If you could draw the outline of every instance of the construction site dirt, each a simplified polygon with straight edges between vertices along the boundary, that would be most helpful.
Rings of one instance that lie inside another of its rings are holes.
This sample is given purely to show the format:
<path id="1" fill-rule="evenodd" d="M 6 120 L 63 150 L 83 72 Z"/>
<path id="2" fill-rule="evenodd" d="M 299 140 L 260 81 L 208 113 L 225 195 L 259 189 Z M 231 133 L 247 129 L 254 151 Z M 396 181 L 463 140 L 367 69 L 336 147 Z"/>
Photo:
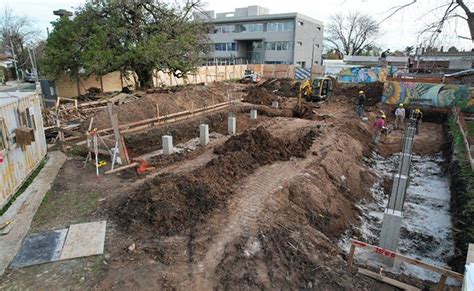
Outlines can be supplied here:
<path id="1" fill-rule="evenodd" d="M 62 227 L 71 221 L 83 221 L 92 218 L 107 219 L 108 223 L 104 255 L 31 267 L 20 271 L 11 270 L 1 278 L 0 288 L 39 289 L 76 287 L 83 289 L 168 289 L 191 290 L 234 289 L 252 290 L 257 289 L 371 290 L 399 290 L 394 287 L 362 275 L 347 265 L 346 254 L 336 243 L 350 227 L 361 223 L 361 210 L 357 205 L 362 199 L 371 200 L 370 190 L 375 181 L 375 175 L 367 164 L 374 151 L 387 156 L 395 152 L 401 133 L 395 132 L 376 147 L 372 144 L 372 124 L 377 108 L 368 108 L 368 122 L 357 118 L 351 96 L 336 96 L 323 104 L 303 103 L 309 113 L 300 118 L 294 117 L 292 111 L 297 101 L 288 85 L 279 85 L 284 93 L 274 93 L 265 82 L 260 88 L 264 88 L 274 98 L 282 98 L 281 109 L 270 108 L 271 102 L 255 100 L 252 104 L 237 102 L 214 113 L 197 116 L 175 123 L 159 125 L 146 131 L 126 134 L 125 141 L 132 158 L 145 158 L 155 170 L 139 176 L 125 174 L 96 176 L 92 165 L 83 166 L 82 158 L 74 157 L 67 161 L 35 218 L 31 232 Z M 243 92 L 241 84 L 214 84 L 173 92 L 150 93 L 138 100 L 116 107 L 120 124 L 155 117 L 157 99 L 160 115 L 188 110 L 188 99 L 200 106 L 227 101 L 226 92 L 238 99 L 253 91 Z M 161 153 L 149 154 L 161 149 L 161 137 L 165 134 L 173 135 L 174 145 L 187 144 L 198 137 L 200 123 L 207 123 L 212 137 L 207 146 L 194 145 L 188 149 L 166 156 Z M 420 152 L 430 151 L 442 142 L 422 131 L 419 140 L 427 145 L 418 146 Z M 237 135 L 228 136 L 227 119 L 229 115 L 237 116 Z M 429 284 L 415 279 L 394 276 L 399 279 L 422 289 Z M 96 114 L 97 127 L 108 128 L 108 117 Z M 438 124 L 425 123 L 424 127 L 438 135 Z M 257 121 L 250 118 L 249 109 L 258 109 Z"/>

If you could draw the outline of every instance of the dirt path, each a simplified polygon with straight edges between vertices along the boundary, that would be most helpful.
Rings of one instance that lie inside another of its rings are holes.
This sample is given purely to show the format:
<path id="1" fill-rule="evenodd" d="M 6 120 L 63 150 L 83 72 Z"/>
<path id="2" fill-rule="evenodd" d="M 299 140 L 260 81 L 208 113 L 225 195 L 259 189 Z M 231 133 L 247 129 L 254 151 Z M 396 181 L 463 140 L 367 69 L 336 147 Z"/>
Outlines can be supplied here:
<path id="1" fill-rule="evenodd" d="M 244 233 L 249 235 L 258 229 L 258 219 L 263 210 L 273 203 L 279 203 L 272 199 L 272 195 L 279 190 L 281 186 L 300 174 L 303 169 L 310 163 L 310 159 L 304 159 L 277 163 L 258 169 L 256 173 L 240 182 L 238 193 L 231 202 L 230 200 L 229 212 L 225 224 L 221 223 L 222 226 L 218 234 L 210 245 L 207 252 L 202 260 L 197 265 L 194 271 L 194 290 L 212 289 L 213 287 L 215 269 L 222 259 L 227 244 L 235 240 Z M 210 220 L 210 224 L 216 225 L 214 220 Z"/>

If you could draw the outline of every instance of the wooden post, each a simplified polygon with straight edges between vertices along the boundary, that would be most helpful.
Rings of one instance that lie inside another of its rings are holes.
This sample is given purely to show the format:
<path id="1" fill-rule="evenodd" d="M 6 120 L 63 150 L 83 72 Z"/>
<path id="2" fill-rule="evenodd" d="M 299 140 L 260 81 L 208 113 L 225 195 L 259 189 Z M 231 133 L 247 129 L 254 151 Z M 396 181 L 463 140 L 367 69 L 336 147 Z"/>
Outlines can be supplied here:
<path id="1" fill-rule="evenodd" d="M 436 291 L 444 291 L 445 289 L 445 284 L 447 280 L 447 276 L 444 274 L 442 274 L 438 283 L 436 287 L 435 288 Z"/>
<path id="2" fill-rule="evenodd" d="M 128 156 L 126 152 L 126 149 L 123 138 L 121 136 L 118 124 L 118 118 L 117 113 L 114 113 L 114 106 L 112 102 L 108 102 L 108 111 L 114 133 L 114 137 L 116 142 L 119 146 L 119 154 L 123 165 L 125 165 L 129 164 Z"/>
<path id="3" fill-rule="evenodd" d="M 159 105 L 160 104 L 156 103 L 157 118 L 159 121 L 160 114 Z"/>
<path id="4" fill-rule="evenodd" d="M 353 244 L 351 244 L 348 260 L 348 266 L 351 267 L 353 263 L 355 251 L 356 246 Z"/>

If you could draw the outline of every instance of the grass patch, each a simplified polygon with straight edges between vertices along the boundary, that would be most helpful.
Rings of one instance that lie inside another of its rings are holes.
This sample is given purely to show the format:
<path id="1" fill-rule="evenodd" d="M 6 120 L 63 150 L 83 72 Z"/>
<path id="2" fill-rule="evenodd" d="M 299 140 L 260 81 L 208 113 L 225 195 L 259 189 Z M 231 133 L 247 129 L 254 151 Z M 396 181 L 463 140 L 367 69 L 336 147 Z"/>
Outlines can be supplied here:
<path id="1" fill-rule="evenodd" d="M 474 172 L 471 167 L 467 154 L 467 150 L 464 144 L 462 134 L 459 127 L 455 121 L 453 117 L 450 117 L 448 123 L 450 131 L 453 136 L 454 140 L 454 158 L 458 161 L 461 171 L 461 175 L 466 182 L 467 186 L 467 190 L 466 195 L 467 201 L 465 209 L 471 217 L 474 217 Z M 468 231 L 471 242 L 474 240 L 474 225 L 471 225 Z M 468 122 L 468 131 L 472 130 L 474 133 L 474 122 Z"/>
<path id="2" fill-rule="evenodd" d="M 45 196 L 33 220 L 33 224 L 36 226 L 42 226 L 50 224 L 60 225 L 74 223 L 88 216 L 96 209 L 101 193 L 96 191 L 88 192 L 72 192 L 48 191 Z"/>
<path id="3" fill-rule="evenodd" d="M 47 159 L 45 157 L 39 164 L 37 168 L 33 171 L 23 184 L 7 203 L 0 211 L 0 216 L 1 216 L 10 208 L 13 203 L 28 187 L 33 181 L 43 168 L 46 163 Z"/>

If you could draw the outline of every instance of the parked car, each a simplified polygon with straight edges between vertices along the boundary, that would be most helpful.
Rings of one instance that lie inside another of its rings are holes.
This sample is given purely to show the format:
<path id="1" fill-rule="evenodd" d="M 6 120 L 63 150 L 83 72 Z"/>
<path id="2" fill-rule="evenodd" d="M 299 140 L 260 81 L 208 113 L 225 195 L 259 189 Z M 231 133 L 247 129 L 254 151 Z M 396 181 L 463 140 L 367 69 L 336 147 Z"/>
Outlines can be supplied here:
<path id="1" fill-rule="evenodd" d="M 30 73 L 26 73 L 24 76 L 23 80 L 26 82 L 33 83 L 37 82 L 36 81 L 36 76 L 34 74 Z"/>

